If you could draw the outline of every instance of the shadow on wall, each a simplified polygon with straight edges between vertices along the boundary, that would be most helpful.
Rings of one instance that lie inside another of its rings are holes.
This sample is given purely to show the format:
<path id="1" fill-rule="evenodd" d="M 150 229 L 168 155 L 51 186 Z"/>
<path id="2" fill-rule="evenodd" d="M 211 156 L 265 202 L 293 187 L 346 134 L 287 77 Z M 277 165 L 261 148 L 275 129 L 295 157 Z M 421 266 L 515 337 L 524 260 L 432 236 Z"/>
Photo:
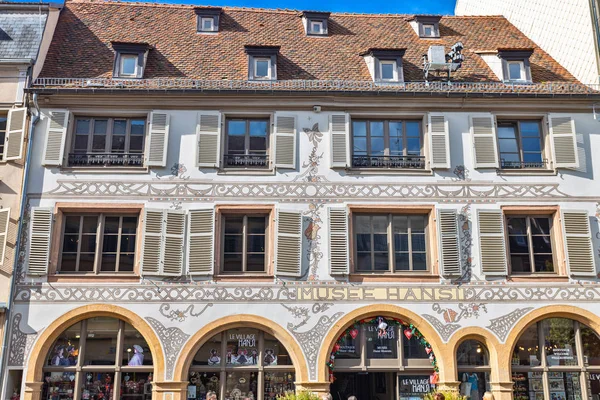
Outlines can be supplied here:
<path id="1" fill-rule="evenodd" d="M 0 27 L 0 41 L 13 41 L 13 38 L 7 33 L 2 29 Z"/>
<path id="2" fill-rule="evenodd" d="M 563 169 L 559 170 L 561 177 L 565 175 L 581 177 L 586 179 L 593 180 L 594 178 L 590 139 L 590 134 L 577 134 L 576 137 L 578 157 L 579 159 L 579 167 L 575 169 Z"/>

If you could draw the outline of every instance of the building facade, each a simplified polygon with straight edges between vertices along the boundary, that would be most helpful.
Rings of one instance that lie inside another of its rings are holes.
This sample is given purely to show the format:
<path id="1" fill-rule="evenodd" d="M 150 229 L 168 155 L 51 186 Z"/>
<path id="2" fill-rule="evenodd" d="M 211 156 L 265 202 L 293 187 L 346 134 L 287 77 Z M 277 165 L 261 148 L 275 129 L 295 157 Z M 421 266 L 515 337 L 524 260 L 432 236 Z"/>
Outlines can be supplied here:
<path id="1" fill-rule="evenodd" d="M 39 52 L 46 29 L 51 29 L 58 16 L 58 8 L 45 4 L 15 3 L 0 3 L 0 173 L 2 189 L 0 199 L 0 367 L 5 354 L 6 344 L 3 340 L 7 323 L 6 318 L 13 275 L 13 270 L 16 252 L 18 225 L 20 219 L 23 177 L 29 132 L 28 100 L 24 91 L 35 74 L 41 71 L 40 65 L 35 62 L 44 58 L 44 51 Z"/>
<path id="2" fill-rule="evenodd" d="M 596 0 L 572 0 L 568 1 L 554 0 L 534 0 L 530 1 L 508 0 L 486 0 L 482 1 L 470 0 L 456 0 L 455 15 L 503 15 L 512 23 L 553 57 L 583 83 L 590 84 L 599 84 L 600 68 L 599 45 L 600 3 Z"/>
<path id="3" fill-rule="evenodd" d="M 220 400 L 269 399 L 287 391 L 304 389 L 335 398 L 419 399 L 434 387 L 461 392 L 476 400 L 488 389 L 499 399 L 597 399 L 600 394 L 600 316 L 598 195 L 600 168 L 592 157 L 600 126 L 591 109 L 598 96 L 502 17 L 449 17 L 348 14 L 107 2 L 77 1 L 64 4 L 42 72 L 26 92 L 37 97 L 41 118 L 34 131 L 20 261 L 10 323 L 9 371 L 22 377 L 22 396 L 27 400 L 206 399 L 212 390 Z"/>

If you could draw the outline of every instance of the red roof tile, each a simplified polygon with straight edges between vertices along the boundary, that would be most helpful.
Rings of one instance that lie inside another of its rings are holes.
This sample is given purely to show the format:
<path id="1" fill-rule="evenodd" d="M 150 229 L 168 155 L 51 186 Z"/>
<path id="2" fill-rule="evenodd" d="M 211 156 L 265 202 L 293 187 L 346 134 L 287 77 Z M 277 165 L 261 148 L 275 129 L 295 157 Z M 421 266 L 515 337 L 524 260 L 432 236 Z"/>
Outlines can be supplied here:
<path id="1" fill-rule="evenodd" d="M 576 82 L 575 78 L 503 17 L 443 17 L 440 22 L 441 39 L 420 39 L 408 22 L 410 15 L 379 15 L 332 13 L 329 20 L 329 37 L 305 36 L 300 11 L 235 8 L 223 7 L 220 24 L 220 32 L 216 35 L 196 33 L 196 17 L 194 6 L 79 0 L 67 1 L 62 12 L 40 77 L 111 77 L 114 57 L 111 42 L 143 42 L 151 45 L 144 78 L 175 78 L 239 80 L 247 79 L 247 56 L 244 50 L 244 45 L 281 46 L 278 58 L 278 80 L 298 79 L 371 81 L 367 66 L 360 54 L 371 48 L 407 48 L 403 61 L 405 81 L 423 81 L 422 55 L 426 54 L 430 45 L 444 45 L 448 51 L 454 43 L 460 41 L 465 45 L 463 66 L 453 77 L 454 81 L 478 82 L 499 80 L 475 51 L 503 48 L 535 49 L 530 59 L 533 82 Z"/>

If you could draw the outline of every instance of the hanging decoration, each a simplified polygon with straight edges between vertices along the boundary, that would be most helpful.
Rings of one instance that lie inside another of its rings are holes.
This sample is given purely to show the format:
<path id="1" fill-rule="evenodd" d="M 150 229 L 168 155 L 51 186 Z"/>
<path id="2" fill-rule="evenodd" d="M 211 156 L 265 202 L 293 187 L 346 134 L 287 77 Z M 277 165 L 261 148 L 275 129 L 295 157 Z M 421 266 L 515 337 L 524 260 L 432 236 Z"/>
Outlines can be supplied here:
<path id="1" fill-rule="evenodd" d="M 345 338 L 350 337 L 355 340 L 358 335 L 359 329 L 362 325 L 370 324 L 376 326 L 379 330 L 388 326 L 397 326 L 398 332 L 403 331 L 404 335 L 407 339 L 416 338 L 424 348 L 428 356 L 434 371 L 430 378 L 430 383 L 434 385 L 438 383 L 439 377 L 439 369 L 436 357 L 430 344 L 423 335 L 413 324 L 407 323 L 400 319 L 394 318 L 374 317 L 356 321 L 350 326 L 339 336 L 334 345 L 327 364 L 329 371 L 329 379 L 332 384 L 334 380 L 334 376 L 333 372 L 335 367 L 335 361 L 336 357 L 339 353 L 340 348 L 340 344 Z"/>

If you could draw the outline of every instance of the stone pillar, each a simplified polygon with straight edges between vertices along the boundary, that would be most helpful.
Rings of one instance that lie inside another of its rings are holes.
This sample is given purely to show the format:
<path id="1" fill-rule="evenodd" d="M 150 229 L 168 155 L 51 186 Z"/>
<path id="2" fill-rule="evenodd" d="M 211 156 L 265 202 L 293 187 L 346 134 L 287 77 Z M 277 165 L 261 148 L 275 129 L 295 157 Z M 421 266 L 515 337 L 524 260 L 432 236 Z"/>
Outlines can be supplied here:
<path id="1" fill-rule="evenodd" d="M 187 400 L 187 391 L 188 381 L 153 381 L 153 387 L 152 400 Z"/>
<path id="2" fill-rule="evenodd" d="M 330 382 L 324 381 L 326 382 L 320 382 L 295 382 L 296 393 L 303 391 L 308 391 L 318 395 L 322 399 L 326 399 L 329 394 L 330 386 Z"/>
<path id="3" fill-rule="evenodd" d="M 509 382 L 503 381 L 505 382 L 491 382 L 491 387 L 495 400 L 513 400 L 513 381 L 507 381 Z"/>
<path id="4" fill-rule="evenodd" d="M 41 400 L 41 393 L 43 385 L 43 382 L 25 382 L 24 395 L 24 396 L 23 400 Z"/>

